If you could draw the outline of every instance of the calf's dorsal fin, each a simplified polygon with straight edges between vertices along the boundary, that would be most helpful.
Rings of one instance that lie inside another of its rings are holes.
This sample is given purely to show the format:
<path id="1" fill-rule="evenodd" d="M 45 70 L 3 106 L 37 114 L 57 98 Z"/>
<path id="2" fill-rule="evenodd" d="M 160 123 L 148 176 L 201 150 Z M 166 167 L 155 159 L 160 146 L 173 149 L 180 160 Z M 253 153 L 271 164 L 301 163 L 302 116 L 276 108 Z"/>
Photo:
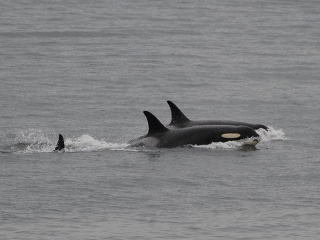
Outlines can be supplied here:
<path id="1" fill-rule="evenodd" d="M 62 135 L 60 133 L 59 135 L 59 139 L 55 148 L 55 151 L 59 151 L 64 149 L 65 148 L 64 139 Z"/>
<path id="2" fill-rule="evenodd" d="M 176 125 L 185 123 L 190 121 L 182 112 L 173 102 L 169 101 L 167 101 L 168 104 L 171 110 L 171 114 L 172 118 L 170 125 Z"/>
<path id="3" fill-rule="evenodd" d="M 149 127 L 149 130 L 147 135 L 154 134 L 154 133 L 165 132 L 169 130 L 153 115 L 153 114 L 147 111 L 142 112 L 144 113 L 147 119 Z"/>

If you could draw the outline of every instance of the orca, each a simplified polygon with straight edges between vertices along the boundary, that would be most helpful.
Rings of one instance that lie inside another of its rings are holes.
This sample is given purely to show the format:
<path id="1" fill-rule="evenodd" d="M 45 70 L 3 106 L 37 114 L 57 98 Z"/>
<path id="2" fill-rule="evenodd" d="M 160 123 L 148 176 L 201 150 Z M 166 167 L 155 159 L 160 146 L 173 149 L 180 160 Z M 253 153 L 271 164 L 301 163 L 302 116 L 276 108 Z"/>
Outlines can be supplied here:
<path id="1" fill-rule="evenodd" d="M 54 152 L 57 152 L 64 151 L 65 147 L 64 140 L 63 136 L 60 134 L 59 133 L 59 138 L 56 146 L 54 150 Z"/>
<path id="2" fill-rule="evenodd" d="M 180 147 L 190 145 L 207 145 L 213 142 L 242 141 L 246 144 L 251 145 L 256 145 L 260 140 L 260 138 L 256 131 L 249 127 L 245 126 L 233 126 L 227 125 L 213 126 L 206 125 L 172 129 L 166 127 L 151 113 L 147 111 L 143 112 L 147 119 L 149 128 L 148 133 L 144 136 L 140 137 L 129 142 L 130 147 L 146 147 L 169 148 Z"/>
<path id="3" fill-rule="evenodd" d="M 255 130 L 262 128 L 263 129 L 268 130 L 268 129 L 265 125 L 259 124 L 254 124 L 243 122 L 234 121 L 212 120 L 203 120 L 193 121 L 186 117 L 182 112 L 173 102 L 169 101 L 167 101 L 168 104 L 171 110 L 171 114 L 172 118 L 171 123 L 166 127 L 172 129 L 189 127 L 203 125 L 225 125 L 240 126 L 240 125 L 249 127 Z"/>

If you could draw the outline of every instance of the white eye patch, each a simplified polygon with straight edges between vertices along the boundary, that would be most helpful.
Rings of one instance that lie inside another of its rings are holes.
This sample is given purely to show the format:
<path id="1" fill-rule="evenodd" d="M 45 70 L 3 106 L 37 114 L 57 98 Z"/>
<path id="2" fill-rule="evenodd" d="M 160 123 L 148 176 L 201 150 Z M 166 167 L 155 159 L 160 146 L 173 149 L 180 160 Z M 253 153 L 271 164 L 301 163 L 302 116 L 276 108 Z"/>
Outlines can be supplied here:
<path id="1" fill-rule="evenodd" d="M 229 139 L 233 139 L 237 138 L 241 136 L 239 133 L 225 133 L 221 135 L 221 137 Z"/>

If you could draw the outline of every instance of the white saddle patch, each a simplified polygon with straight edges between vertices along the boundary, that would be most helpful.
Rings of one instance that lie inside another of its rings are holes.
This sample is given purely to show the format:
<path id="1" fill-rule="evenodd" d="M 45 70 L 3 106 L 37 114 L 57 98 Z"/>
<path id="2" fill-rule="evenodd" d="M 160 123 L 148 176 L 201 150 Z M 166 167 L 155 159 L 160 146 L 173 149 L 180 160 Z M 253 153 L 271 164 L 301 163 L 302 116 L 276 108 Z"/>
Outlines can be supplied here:
<path id="1" fill-rule="evenodd" d="M 159 139 L 152 137 L 148 137 L 144 138 L 142 142 L 143 142 L 144 146 L 149 147 L 156 147 L 159 142 Z"/>

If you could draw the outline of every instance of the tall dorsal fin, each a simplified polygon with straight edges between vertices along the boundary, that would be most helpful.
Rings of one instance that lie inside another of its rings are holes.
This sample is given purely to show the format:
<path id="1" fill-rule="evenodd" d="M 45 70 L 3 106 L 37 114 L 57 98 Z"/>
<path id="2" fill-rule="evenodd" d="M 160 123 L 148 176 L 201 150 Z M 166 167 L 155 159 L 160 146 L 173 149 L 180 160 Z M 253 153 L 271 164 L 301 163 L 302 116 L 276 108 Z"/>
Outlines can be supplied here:
<path id="1" fill-rule="evenodd" d="M 171 110 L 171 113 L 172 119 L 170 124 L 173 125 L 175 125 L 188 122 L 190 121 L 182 112 L 173 102 L 169 101 L 167 101 L 168 104 Z"/>
<path id="2" fill-rule="evenodd" d="M 153 114 L 147 111 L 142 112 L 144 113 L 147 119 L 149 127 L 149 131 L 147 135 L 153 134 L 156 133 L 168 131 L 168 130 Z"/>

